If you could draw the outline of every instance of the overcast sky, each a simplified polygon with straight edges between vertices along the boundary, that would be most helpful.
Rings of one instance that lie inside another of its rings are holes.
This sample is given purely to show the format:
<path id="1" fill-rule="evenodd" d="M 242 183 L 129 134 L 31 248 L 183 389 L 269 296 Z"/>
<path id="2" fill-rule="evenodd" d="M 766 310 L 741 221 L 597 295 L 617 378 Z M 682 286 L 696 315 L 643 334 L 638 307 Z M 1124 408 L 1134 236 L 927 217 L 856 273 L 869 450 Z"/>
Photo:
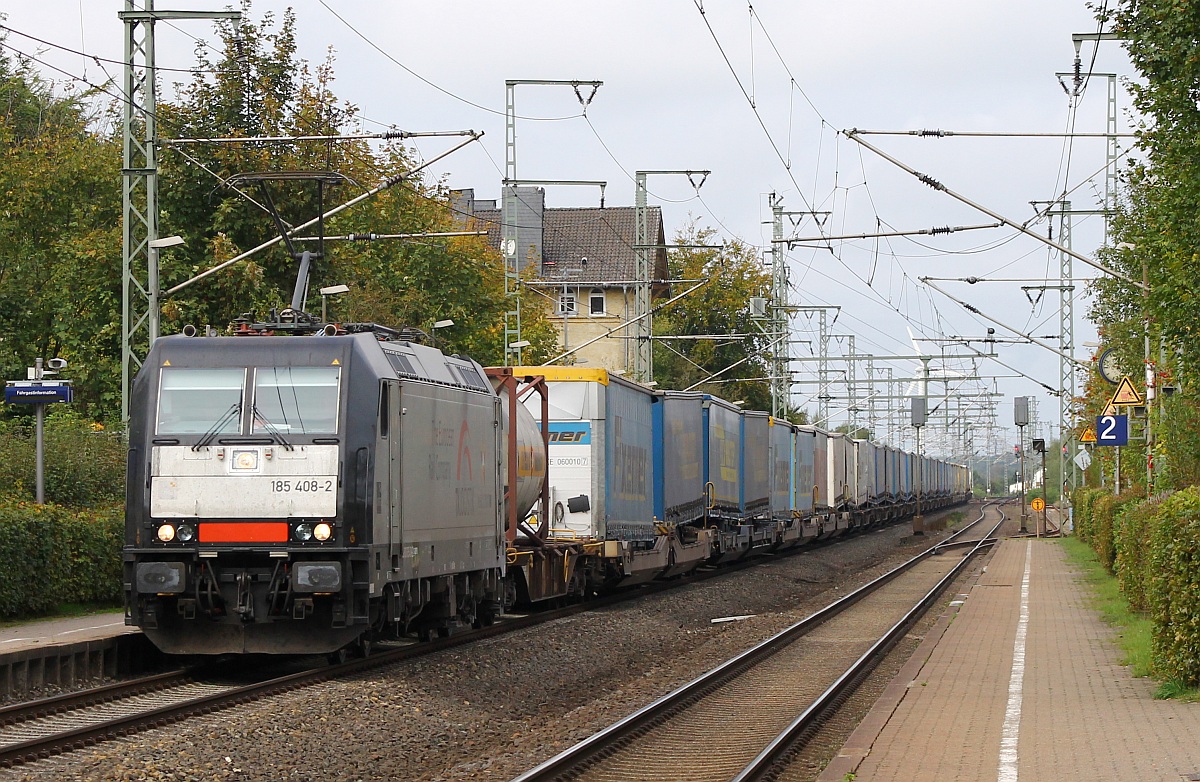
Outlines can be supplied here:
<path id="1" fill-rule="evenodd" d="M 448 185 L 495 199 L 504 173 L 505 79 L 603 80 L 584 116 L 570 87 L 517 87 L 517 174 L 528 179 L 606 180 L 608 205 L 632 205 L 636 170 L 712 169 L 699 192 L 683 177 L 650 177 L 651 202 L 663 206 L 669 235 L 692 219 L 765 249 L 770 244 L 768 193 L 779 193 L 787 210 L 831 212 L 819 230 L 811 217 L 787 228 L 796 237 L 988 224 L 993 219 L 936 191 L 839 133 L 848 129 L 1062 133 L 1071 121 L 1067 96 L 1055 75 L 1074 66 L 1073 33 L 1096 32 L 1096 22 L 1082 1 L 1006 0 L 865 0 L 835 3 L 764 0 L 752 4 L 693 0 L 469 3 L 257 0 L 253 14 L 296 8 L 301 56 L 316 64 L 334 50 L 337 95 L 359 106 L 365 130 L 484 130 L 483 140 L 434 165 Z M 1021 286 L 1058 283 L 1059 257 L 1039 242 L 1004 228 L 935 236 L 829 242 L 829 248 L 794 248 L 789 254 L 794 304 L 841 306 L 833 333 L 855 335 L 858 352 L 912 354 L 908 328 L 918 336 L 982 336 L 989 325 L 1006 338 L 1013 334 L 976 317 L 916 278 L 1001 278 L 1005 282 L 934 283 L 1000 321 L 1037 335 L 1059 335 L 1057 290 L 1026 295 Z M 1104 189 L 1105 140 L 1049 138 L 926 138 L 875 135 L 864 140 L 990 209 L 1022 222 L 1034 214 L 1030 202 L 1051 200 L 1067 188 L 1073 209 L 1097 209 Z M 63 47 L 120 61 L 123 37 L 119 0 L 4 0 L 5 26 Z M 1001 345 L 1001 360 L 1037 379 L 1000 378 L 999 423 L 1012 426 L 1012 395 L 1033 396 L 1044 420 L 1057 421 L 1058 402 L 1038 384 L 1059 387 L 1057 355 L 1032 345 Z M 120 77 L 120 64 L 98 62 L 10 32 L 7 44 L 93 84 Z M 197 40 L 217 40 L 207 22 L 163 22 L 157 28 L 160 67 L 192 67 Z M 1091 80 L 1074 120 L 1076 132 L 1104 133 L 1106 125 L 1106 78 Z M 1093 44 L 1083 44 L 1083 69 L 1129 77 L 1133 73 L 1119 44 L 1105 41 L 1093 60 Z M 1103 241 L 1102 217 L 1078 216 L 1074 220 L 1073 247 L 1089 257 Z M 1075 356 L 1090 360 L 1095 335 L 1082 291 L 1077 291 Z M 599 195 L 591 188 L 549 187 L 547 206 L 595 205 Z M 157 9 L 220 9 L 219 3 L 157 1 Z M 815 320 L 796 316 L 796 339 L 815 338 Z M 444 138 L 417 144 L 427 158 L 450 146 Z M 984 360 L 981 375 L 1014 375 L 1011 369 Z M 1128 98 L 1120 90 L 1120 131 L 1128 131 Z M 893 363 L 897 376 L 912 376 L 916 362 Z M 816 388 L 810 381 L 796 387 L 802 404 Z M 1095 276 L 1096 270 L 1076 261 L 1076 278 Z M 67 75 L 43 66 L 46 77 L 66 83 Z M 835 341 L 831 353 L 845 352 L 845 341 Z"/>

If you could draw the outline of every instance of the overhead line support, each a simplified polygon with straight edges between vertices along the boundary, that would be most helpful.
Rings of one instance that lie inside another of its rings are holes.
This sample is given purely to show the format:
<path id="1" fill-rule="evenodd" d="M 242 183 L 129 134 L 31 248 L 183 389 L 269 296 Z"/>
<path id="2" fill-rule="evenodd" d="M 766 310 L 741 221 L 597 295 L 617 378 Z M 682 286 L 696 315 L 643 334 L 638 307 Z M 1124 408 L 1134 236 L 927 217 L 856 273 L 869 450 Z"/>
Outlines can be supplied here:
<path id="1" fill-rule="evenodd" d="M 125 10 L 117 12 L 125 27 L 124 54 L 124 100 L 122 114 L 122 302 L 121 341 L 121 421 L 129 421 L 129 395 L 133 376 L 141 366 L 150 341 L 151 309 L 157 271 L 150 268 L 157 263 L 150 243 L 158 238 L 157 108 L 154 24 L 156 20 L 239 20 L 242 13 L 235 11 L 188 11 L 154 10 L 154 0 L 131 0 L 125 0 Z"/>

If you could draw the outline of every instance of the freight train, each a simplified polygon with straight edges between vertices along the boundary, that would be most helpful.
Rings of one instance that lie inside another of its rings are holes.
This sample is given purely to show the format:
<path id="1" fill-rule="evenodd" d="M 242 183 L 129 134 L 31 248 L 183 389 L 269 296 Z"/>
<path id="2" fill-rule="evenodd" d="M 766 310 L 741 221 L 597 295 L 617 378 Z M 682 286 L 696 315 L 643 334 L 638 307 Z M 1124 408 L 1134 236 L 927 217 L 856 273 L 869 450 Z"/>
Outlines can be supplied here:
<path id="1" fill-rule="evenodd" d="M 970 489 L 966 468 L 810 426 L 797 426 L 707 394 L 652 390 L 602 370 L 555 366 L 490 368 L 424 344 L 419 334 L 366 324 L 323 325 L 293 314 L 267 323 L 237 322 L 233 336 L 175 335 L 156 340 L 131 393 L 124 575 L 127 624 L 138 626 L 164 652 L 182 654 L 265 653 L 345 654 L 386 637 L 449 635 L 456 627 L 487 625 L 510 606 L 589 595 L 844 532 L 967 500 Z"/>

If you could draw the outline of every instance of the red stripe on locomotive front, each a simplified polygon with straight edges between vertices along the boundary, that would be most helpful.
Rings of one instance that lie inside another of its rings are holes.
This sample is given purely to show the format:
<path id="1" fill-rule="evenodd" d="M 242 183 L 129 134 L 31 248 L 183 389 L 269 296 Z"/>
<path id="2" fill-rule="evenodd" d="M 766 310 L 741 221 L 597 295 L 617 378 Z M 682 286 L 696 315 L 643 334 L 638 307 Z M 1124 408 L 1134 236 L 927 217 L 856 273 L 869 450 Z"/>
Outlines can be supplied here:
<path id="1" fill-rule="evenodd" d="M 199 543 L 287 543 L 289 535 L 289 525 L 285 522 L 237 522 L 233 523 L 217 522 L 199 523 Z"/>

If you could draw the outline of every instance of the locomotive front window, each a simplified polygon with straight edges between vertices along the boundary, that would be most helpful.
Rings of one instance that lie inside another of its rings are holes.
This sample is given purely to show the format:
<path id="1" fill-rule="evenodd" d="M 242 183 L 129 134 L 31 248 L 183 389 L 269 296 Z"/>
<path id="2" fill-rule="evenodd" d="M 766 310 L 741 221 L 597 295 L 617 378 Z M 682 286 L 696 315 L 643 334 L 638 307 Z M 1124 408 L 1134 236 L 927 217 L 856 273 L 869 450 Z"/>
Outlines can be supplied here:
<path id="1" fill-rule="evenodd" d="M 161 371 L 156 432 L 160 434 L 203 434 L 217 427 L 216 433 L 241 433 L 241 417 L 237 412 L 243 397 L 246 373 L 244 369 L 225 369 L 164 367 Z"/>
<path id="2" fill-rule="evenodd" d="M 253 419 L 253 433 L 262 433 L 274 430 L 286 434 L 337 433 L 340 367 L 260 367 L 255 370 Z"/>

